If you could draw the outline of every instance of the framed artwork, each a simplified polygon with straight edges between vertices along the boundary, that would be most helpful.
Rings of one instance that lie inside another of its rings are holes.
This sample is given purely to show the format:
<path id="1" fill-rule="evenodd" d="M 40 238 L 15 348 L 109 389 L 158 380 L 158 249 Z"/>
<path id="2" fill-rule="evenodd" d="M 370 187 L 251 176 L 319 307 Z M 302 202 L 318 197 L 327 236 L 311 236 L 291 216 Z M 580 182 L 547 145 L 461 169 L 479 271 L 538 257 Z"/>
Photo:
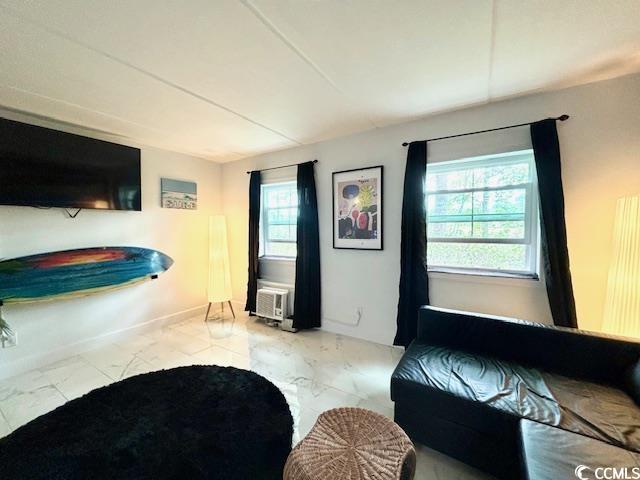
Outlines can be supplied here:
<path id="1" fill-rule="evenodd" d="M 163 208 L 184 209 L 193 210 L 197 210 L 197 184 L 194 182 L 189 182 L 164 178 L 161 178 L 161 204 Z"/>
<path id="2" fill-rule="evenodd" d="M 383 250 L 383 165 L 332 173 L 333 195 L 333 247 L 337 249 Z"/>

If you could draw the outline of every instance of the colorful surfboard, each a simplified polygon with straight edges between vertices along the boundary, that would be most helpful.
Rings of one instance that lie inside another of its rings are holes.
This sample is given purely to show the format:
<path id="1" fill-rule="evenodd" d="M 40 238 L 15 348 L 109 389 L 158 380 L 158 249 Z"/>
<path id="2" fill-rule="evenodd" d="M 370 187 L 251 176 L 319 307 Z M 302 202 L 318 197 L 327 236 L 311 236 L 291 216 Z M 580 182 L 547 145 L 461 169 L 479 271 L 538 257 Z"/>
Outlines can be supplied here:
<path id="1" fill-rule="evenodd" d="M 41 301 L 63 298 L 72 298 L 118 288 L 150 280 L 171 267 L 173 260 L 168 256 L 158 251 L 135 247 L 100 247 L 54 252 L 0 261 L 0 302 L 5 304 Z"/>

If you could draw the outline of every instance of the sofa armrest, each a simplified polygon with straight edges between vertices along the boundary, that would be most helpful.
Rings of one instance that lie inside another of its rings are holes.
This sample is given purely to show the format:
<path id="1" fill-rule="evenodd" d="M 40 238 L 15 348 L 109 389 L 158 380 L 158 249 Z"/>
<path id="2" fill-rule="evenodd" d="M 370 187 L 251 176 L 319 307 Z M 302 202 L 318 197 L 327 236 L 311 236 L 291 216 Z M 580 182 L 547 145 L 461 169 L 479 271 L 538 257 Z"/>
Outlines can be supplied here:
<path id="1" fill-rule="evenodd" d="M 630 339 L 559 327 L 508 318 L 423 306 L 420 311 L 417 342 L 443 346 L 511 361 L 572 377 L 613 385 L 628 390 L 628 370 L 639 361 L 640 355 L 640 343 Z"/>

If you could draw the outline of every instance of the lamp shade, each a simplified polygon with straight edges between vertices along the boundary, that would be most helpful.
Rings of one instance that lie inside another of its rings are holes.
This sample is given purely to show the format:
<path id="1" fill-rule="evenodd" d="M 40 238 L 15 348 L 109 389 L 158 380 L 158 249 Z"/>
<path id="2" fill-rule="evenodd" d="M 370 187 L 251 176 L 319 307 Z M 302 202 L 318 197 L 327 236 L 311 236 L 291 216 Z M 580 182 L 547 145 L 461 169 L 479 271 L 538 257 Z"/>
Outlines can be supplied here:
<path id="1" fill-rule="evenodd" d="M 231 300 L 232 295 L 227 238 L 226 220 L 224 216 L 220 215 L 210 217 L 209 225 L 209 272 L 208 299 L 210 303 L 219 302 L 225 302 Z"/>
<path id="2" fill-rule="evenodd" d="M 640 337 L 640 195 L 620 199 L 617 204 L 614 228 L 612 264 L 610 268 L 603 324 L 603 330 L 610 333 L 634 337 Z"/>

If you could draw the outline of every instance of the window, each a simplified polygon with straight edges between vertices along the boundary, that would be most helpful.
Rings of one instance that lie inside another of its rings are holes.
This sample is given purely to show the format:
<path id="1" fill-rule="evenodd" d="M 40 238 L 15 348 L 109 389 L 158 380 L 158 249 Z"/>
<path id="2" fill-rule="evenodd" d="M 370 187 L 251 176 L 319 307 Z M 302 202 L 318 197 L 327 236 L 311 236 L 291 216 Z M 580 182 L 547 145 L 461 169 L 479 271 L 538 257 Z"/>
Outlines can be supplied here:
<path id="1" fill-rule="evenodd" d="M 528 150 L 511 153 L 429 164 L 427 168 L 427 262 L 430 270 L 457 271 L 464 273 L 482 272 L 521 275 L 537 277 L 538 263 L 538 230 L 537 187 L 533 151 Z"/>
<path id="2" fill-rule="evenodd" d="M 261 185 L 261 202 L 260 237 L 260 256 L 287 257 L 296 257 L 296 241 L 297 211 L 298 203 L 296 182 L 265 184 Z"/>

